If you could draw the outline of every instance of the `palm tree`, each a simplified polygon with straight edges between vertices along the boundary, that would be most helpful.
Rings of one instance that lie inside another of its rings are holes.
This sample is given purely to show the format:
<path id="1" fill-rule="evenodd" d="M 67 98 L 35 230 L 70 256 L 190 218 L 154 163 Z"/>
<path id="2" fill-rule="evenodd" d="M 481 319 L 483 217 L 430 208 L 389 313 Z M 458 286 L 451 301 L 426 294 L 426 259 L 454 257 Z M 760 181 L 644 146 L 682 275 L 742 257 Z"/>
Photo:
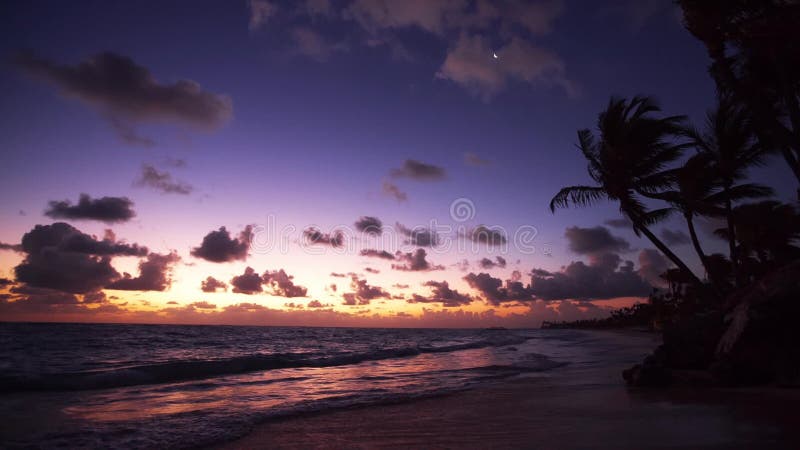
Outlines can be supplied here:
<path id="1" fill-rule="evenodd" d="M 671 204 L 673 208 L 683 216 L 686 221 L 693 246 L 706 272 L 710 273 L 707 257 L 700 244 L 694 223 L 694 218 L 699 215 L 704 216 L 718 215 L 721 210 L 713 197 L 719 193 L 719 186 L 714 177 L 708 175 L 712 172 L 710 159 L 702 153 L 693 156 L 682 166 L 670 172 L 675 182 L 675 189 L 654 193 L 644 193 L 645 196 L 666 201 Z"/>
<path id="2" fill-rule="evenodd" d="M 658 118 L 651 115 L 661 111 L 655 101 L 648 97 L 636 96 L 629 103 L 626 99 L 612 98 L 607 107 L 598 117 L 599 140 L 589 129 L 578 130 L 578 147 L 588 162 L 588 173 L 595 182 L 595 186 L 581 185 L 562 188 L 551 200 L 550 210 L 569 207 L 570 203 L 580 206 L 587 206 L 604 199 L 619 202 L 620 212 L 630 220 L 636 233 L 642 233 L 698 287 L 703 286 L 699 279 L 678 256 L 656 237 L 648 227 L 670 213 L 670 207 L 649 212 L 637 193 L 657 193 L 673 184 L 672 177 L 665 173 L 666 165 L 680 158 L 686 145 L 672 143 L 670 138 L 683 130 L 684 116 L 674 116 Z"/>
<path id="3" fill-rule="evenodd" d="M 739 262 L 737 251 L 733 212 L 733 203 L 740 200 L 764 197 L 772 195 L 772 190 L 768 187 L 753 183 L 737 184 L 747 176 L 747 171 L 752 167 L 762 165 L 765 159 L 763 148 L 755 137 L 747 112 L 728 98 L 724 97 L 719 100 L 717 108 L 707 114 L 705 128 L 702 132 L 693 127 L 687 127 L 684 133 L 689 139 L 690 143 L 710 165 L 706 179 L 710 176 L 718 179 L 721 190 L 705 199 L 709 206 L 721 206 L 727 222 L 729 254 L 735 279 L 740 285 Z"/>
<path id="4" fill-rule="evenodd" d="M 756 133 L 764 148 L 780 152 L 800 182 L 800 69 L 800 29 L 796 25 L 800 20 L 800 4 L 783 0 L 677 0 L 683 11 L 685 27 L 705 45 L 712 62 L 710 72 L 715 81 L 719 93 L 733 98 L 746 108 L 756 128 Z"/>
<path id="5" fill-rule="evenodd" d="M 774 201 L 763 201 L 758 203 L 740 205 L 734 209 L 736 235 L 740 254 L 742 259 L 751 259 L 755 264 L 751 264 L 755 270 L 763 270 L 780 266 L 800 257 L 800 248 L 796 245 L 800 237 L 800 216 L 794 206 Z M 725 238 L 729 238 L 727 229 L 717 230 L 717 234 Z"/>

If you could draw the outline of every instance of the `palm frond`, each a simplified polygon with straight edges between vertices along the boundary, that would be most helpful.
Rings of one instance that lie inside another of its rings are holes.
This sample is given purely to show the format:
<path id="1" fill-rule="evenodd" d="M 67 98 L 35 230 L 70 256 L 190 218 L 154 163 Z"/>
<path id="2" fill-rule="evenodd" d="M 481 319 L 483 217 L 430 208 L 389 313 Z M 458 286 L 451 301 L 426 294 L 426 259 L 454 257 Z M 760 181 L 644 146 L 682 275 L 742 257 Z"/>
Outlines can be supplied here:
<path id="1" fill-rule="evenodd" d="M 594 186 L 569 186 L 561 189 L 552 199 L 550 203 L 550 208 L 552 213 L 559 208 L 567 208 L 571 203 L 577 206 L 582 207 L 589 206 L 609 196 L 607 194 L 603 188 Z"/>

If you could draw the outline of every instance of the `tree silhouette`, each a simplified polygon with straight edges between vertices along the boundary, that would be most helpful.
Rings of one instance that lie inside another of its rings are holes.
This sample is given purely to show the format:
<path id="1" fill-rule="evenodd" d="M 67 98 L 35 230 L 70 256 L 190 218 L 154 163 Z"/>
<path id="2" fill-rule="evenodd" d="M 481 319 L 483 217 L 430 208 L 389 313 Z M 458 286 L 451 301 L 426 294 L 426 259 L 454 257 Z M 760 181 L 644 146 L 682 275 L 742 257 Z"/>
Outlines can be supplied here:
<path id="1" fill-rule="evenodd" d="M 661 111 L 655 101 L 649 97 L 637 96 L 630 101 L 620 98 L 611 98 L 607 107 L 598 117 L 599 139 L 588 129 L 578 130 L 578 148 L 587 160 L 589 176 L 597 183 L 593 186 L 584 185 L 563 187 L 551 200 L 550 209 L 565 208 L 572 204 L 579 206 L 588 206 L 606 198 L 619 203 L 620 212 L 630 220 L 636 233 L 642 233 L 697 286 L 702 286 L 701 282 L 682 260 L 652 233 L 649 226 L 665 218 L 671 211 L 670 207 L 649 211 L 639 195 L 655 194 L 671 186 L 674 180 L 665 167 L 682 156 L 686 145 L 674 143 L 672 138 L 682 132 L 685 116 L 655 117 L 654 113 Z"/>

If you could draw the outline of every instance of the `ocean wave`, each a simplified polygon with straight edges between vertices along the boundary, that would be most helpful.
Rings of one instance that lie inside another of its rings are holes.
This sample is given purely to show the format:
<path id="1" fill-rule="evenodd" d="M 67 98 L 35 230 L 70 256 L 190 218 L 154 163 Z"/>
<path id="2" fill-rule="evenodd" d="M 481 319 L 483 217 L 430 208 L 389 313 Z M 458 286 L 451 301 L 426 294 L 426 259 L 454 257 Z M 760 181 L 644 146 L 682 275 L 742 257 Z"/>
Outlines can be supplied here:
<path id="1" fill-rule="evenodd" d="M 361 353 L 344 353 L 328 356 L 306 353 L 286 353 L 266 355 L 252 355 L 218 359 L 173 361 L 164 363 L 138 365 L 115 369 L 18 376 L 0 376 L 0 392 L 84 390 L 125 387 L 139 385 L 177 382 L 260 371 L 295 368 L 318 368 L 350 365 L 364 362 L 416 356 L 427 353 L 444 353 L 472 349 L 520 344 L 529 338 L 507 334 L 489 333 L 483 340 L 437 346 L 421 346 L 379 349 Z"/>

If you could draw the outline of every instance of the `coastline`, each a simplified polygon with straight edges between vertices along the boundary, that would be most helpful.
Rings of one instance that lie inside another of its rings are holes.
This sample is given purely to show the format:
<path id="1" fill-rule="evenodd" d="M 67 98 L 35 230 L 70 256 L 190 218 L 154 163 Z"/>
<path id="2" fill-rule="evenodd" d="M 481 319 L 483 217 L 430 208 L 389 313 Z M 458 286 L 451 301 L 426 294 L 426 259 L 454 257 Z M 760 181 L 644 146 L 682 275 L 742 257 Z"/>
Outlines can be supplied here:
<path id="1" fill-rule="evenodd" d="M 769 388 L 745 389 L 672 388 L 668 389 L 627 388 L 620 375 L 627 363 L 616 354 L 602 354 L 596 363 L 570 365 L 543 373 L 497 382 L 450 394 L 389 404 L 359 406 L 282 418 L 260 424 L 240 439 L 213 447 L 223 449 L 280 448 L 365 448 L 388 447 L 423 448 L 485 447 L 596 448 L 796 448 L 800 445 L 800 419 L 793 409 L 800 397 L 800 392 Z M 648 338 L 635 339 L 632 331 L 603 331 L 632 338 L 634 350 L 646 345 Z"/>

